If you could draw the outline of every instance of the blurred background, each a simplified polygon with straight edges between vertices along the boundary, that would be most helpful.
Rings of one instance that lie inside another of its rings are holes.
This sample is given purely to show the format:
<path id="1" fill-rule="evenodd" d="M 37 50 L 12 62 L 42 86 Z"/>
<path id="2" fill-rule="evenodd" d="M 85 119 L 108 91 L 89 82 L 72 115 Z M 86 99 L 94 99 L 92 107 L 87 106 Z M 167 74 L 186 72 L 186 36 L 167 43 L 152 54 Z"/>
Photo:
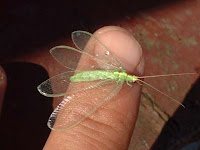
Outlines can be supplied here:
<path id="1" fill-rule="evenodd" d="M 77 30 L 85 30 L 92 33 L 103 26 L 110 25 L 120 26 L 128 30 L 139 42 L 143 48 L 146 65 L 145 75 L 192 72 L 198 71 L 200 67 L 200 51 L 199 47 L 200 41 L 200 0 L 128 0 L 106 1 L 92 1 L 88 0 L 82 1 L 65 0 L 49 1 L 45 0 L 41 1 L 24 1 L 26 0 L 14 1 L 5 0 L 0 2 L 0 63 L 6 72 L 7 78 L 7 88 L 3 104 L 0 121 L 0 150 L 21 149 L 19 150 L 27 149 L 31 150 L 42 149 L 48 137 L 50 130 L 46 125 L 47 120 L 53 109 L 59 102 L 49 98 L 40 95 L 36 88 L 41 82 L 63 71 L 63 68 L 53 59 L 49 53 L 49 49 L 57 45 L 66 45 L 73 46 L 71 39 L 71 32 Z M 139 116 L 129 148 L 131 150 L 200 150 L 200 79 L 196 76 L 184 76 L 184 77 L 152 79 L 144 80 L 167 94 L 183 103 L 186 107 L 185 109 L 157 92 L 144 86 L 141 101 Z"/>

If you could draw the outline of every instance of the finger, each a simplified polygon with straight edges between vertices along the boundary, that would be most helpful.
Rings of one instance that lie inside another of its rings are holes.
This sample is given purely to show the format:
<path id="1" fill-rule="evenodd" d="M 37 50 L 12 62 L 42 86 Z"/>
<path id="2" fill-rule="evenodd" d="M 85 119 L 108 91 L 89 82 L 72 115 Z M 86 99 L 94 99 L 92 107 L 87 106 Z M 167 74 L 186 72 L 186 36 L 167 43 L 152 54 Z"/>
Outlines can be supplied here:
<path id="1" fill-rule="evenodd" d="M 72 150 L 81 149 L 105 149 L 125 149 L 128 147 L 129 143 L 137 116 L 139 106 L 139 102 L 141 91 L 140 85 L 134 84 L 131 88 L 128 86 L 124 86 L 111 102 L 103 107 L 98 109 L 98 111 L 94 112 L 90 118 L 85 120 L 77 126 L 66 131 L 58 132 L 52 131 L 48 139 L 44 149 L 74 149 Z M 101 42 L 107 46 L 110 51 L 115 54 L 115 56 L 121 60 L 123 66 L 127 71 L 129 73 L 134 73 L 142 75 L 144 68 L 142 56 L 142 51 L 140 46 L 136 40 L 125 30 L 118 27 L 110 26 L 102 28 L 95 32 L 95 34 Z M 98 46 L 93 50 L 98 52 Z M 79 62 L 89 65 L 88 62 Z"/>
<path id="2" fill-rule="evenodd" d="M 3 101 L 5 93 L 7 83 L 6 76 L 6 75 L 2 67 L 0 65 L 0 113 L 1 115 L 2 104 L 3 106 Z"/>

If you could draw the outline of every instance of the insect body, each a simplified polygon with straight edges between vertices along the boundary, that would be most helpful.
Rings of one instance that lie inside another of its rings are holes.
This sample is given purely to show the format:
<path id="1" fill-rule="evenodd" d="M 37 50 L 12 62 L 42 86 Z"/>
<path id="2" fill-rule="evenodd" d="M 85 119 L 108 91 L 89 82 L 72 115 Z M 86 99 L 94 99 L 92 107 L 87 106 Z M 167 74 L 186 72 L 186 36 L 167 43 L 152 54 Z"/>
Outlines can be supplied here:
<path id="1" fill-rule="evenodd" d="M 49 118 L 47 125 L 50 129 L 55 130 L 66 130 L 72 128 L 80 123 L 99 108 L 107 101 L 111 100 L 120 90 L 124 82 L 131 86 L 129 83 L 134 82 L 139 82 L 145 84 L 171 99 L 175 101 L 184 107 L 181 103 L 157 89 L 151 85 L 140 79 L 146 78 L 150 78 L 166 76 L 182 75 L 191 74 L 196 74 L 194 73 L 172 74 L 167 75 L 163 75 L 147 76 L 139 77 L 132 75 L 127 74 L 125 69 L 122 66 L 119 60 L 109 51 L 107 47 L 103 44 L 94 36 L 90 33 L 83 31 L 76 31 L 72 33 L 72 39 L 74 43 L 78 49 L 73 48 L 68 46 L 57 46 L 51 49 L 50 52 L 55 59 L 62 65 L 71 71 L 64 72 L 47 80 L 40 84 L 37 88 L 40 93 L 45 96 L 50 97 L 54 97 L 65 96 L 62 102 L 58 105 Z M 86 66 L 77 62 L 80 59 L 85 62 L 89 62 L 93 65 Z M 102 48 L 98 53 L 93 51 L 94 47 L 91 43 L 96 44 L 94 45 Z M 69 53 L 71 54 L 69 57 Z"/>
<path id="2" fill-rule="evenodd" d="M 73 82 L 89 81 L 100 80 L 104 80 L 108 79 L 110 80 L 114 80 L 118 82 L 122 82 L 123 83 L 124 81 L 129 82 L 134 82 L 138 80 L 139 79 L 135 76 L 129 75 L 127 73 L 123 72 L 119 72 L 115 71 L 115 72 L 100 70 L 96 70 L 94 71 L 87 71 L 76 74 L 74 76 L 70 77 L 70 81 Z"/>

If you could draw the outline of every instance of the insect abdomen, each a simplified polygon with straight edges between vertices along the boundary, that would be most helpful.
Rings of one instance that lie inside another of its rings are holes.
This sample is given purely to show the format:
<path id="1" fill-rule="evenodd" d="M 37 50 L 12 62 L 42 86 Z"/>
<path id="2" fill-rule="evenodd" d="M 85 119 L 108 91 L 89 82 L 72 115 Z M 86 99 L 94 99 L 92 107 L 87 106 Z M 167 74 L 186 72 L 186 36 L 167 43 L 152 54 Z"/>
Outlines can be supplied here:
<path id="1" fill-rule="evenodd" d="M 70 81 L 73 82 L 89 81 L 102 80 L 108 79 L 115 80 L 116 80 L 116 75 L 112 72 L 100 70 L 96 70 L 92 71 L 87 71 L 81 72 L 76 74 L 71 77 L 70 76 Z"/>

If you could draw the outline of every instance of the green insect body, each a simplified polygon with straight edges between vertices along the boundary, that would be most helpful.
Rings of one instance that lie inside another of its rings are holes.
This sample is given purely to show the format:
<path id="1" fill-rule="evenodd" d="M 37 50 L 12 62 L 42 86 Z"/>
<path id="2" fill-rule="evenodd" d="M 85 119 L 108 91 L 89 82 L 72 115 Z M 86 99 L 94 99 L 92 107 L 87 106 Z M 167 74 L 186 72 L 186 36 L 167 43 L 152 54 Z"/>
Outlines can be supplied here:
<path id="1" fill-rule="evenodd" d="M 95 70 L 93 71 L 86 71 L 78 73 L 70 77 L 70 81 L 73 82 L 82 82 L 91 81 L 100 80 L 104 80 L 109 79 L 107 80 L 112 80 L 120 82 L 134 82 L 138 80 L 139 79 L 135 76 L 129 75 L 127 73 L 123 72 L 119 72 L 115 71 L 115 72 L 100 70 Z"/>
<path id="2" fill-rule="evenodd" d="M 104 44 L 99 41 L 97 37 L 85 31 L 74 31 L 72 34 L 72 39 L 77 48 L 77 49 L 67 46 L 56 46 L 50 50 L 51 55 L 62 65 L 72 71 L 68 71 L 57 75 L 47 80 L 40 84 L 37 88 L 40 93 L 45 96 L 50 97 L 55 97 L 64 96 L 63 101 L 58 105 L 49 118 L 47 125 L 50 129 L 58 131 L 62 130 L 66 130 L 76 126 L 94 112 L 100 107 L 107 101 L 111 100 L 120 90 L 124 82 L 125 82 L 131 87 L 130 83 L 137 82 L 142 83 L 150 87 L 174 101 L 183 106 L 184 107 L 181 103 L 157 89 L 151 85 L 140 79 L 149 78 L 169 76 L 186 75 L 197 74 L 195 73 L 191 73 L 173 74 L 163 75 L 147 76 L 139 77 L 132 75 L 127 74 L 125 69 L 122 66 L 120 62 L 109 50 Z M 84 59 L 91 61 L 94 65 L 85 67 L 88 69 L 83 69 L 79 70 L 79 68 L 84 68 L 84 64 L 78 64 L 77 60 Z M 101 46 L 102 50 L 100 53 L 94 53 L 93 48 L 89 46 L 91 41 L 97 45 Z M 82 87 L 74 85 L 77 83 L 78 85 L 80 81 Z M 68 53 L 75 53 L 69 57 Z M 70 91 L 66 92 L 69 86 Z M 77 57 L 77 55 L 81 55 L 81 57 Z"/>

